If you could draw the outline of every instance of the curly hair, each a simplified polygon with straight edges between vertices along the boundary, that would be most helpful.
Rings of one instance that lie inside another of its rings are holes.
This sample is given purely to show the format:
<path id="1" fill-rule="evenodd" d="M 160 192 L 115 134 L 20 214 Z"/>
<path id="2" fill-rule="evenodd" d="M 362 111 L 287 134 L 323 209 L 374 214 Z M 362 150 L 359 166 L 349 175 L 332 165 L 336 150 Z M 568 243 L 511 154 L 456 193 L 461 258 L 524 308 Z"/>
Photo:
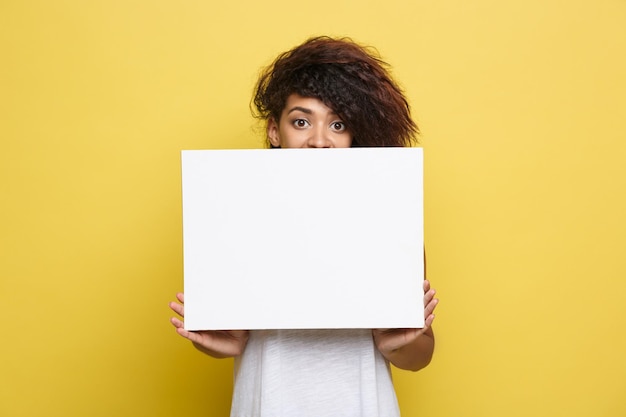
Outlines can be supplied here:
<path id="1" fill-rule="evenodd" d="M 302 44 L 278 56 L 272 64 L 263 70 L 257 83 L 251 107 L 254 116 L 267 122 L 272 118 L 278 122 L 289 96 L 295 93 L 304 97 L 310 97 L 318 99 L 335 112 L 346 124 L 353 136 L 352 147 L 410 146 L 416 139 L 419 129 L 411 117 L 409 105 L 402 91 L 390 76 L 387 63 L 383 61 L 375 51 L 357 44 L 349 38 L 334 38 L 323 36 L 309 39 Z"/>

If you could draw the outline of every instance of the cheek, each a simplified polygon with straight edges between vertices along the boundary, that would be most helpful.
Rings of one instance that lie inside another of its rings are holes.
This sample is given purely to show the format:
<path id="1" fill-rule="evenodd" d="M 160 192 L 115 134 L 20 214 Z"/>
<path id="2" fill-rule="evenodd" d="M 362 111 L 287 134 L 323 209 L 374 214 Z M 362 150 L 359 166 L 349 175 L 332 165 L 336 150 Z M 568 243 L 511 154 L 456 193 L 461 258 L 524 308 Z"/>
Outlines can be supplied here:
<path id="1" fill-rule="evenodd" d="M 306 138 L 304 132 L 292 128 L 286 127 L 282 127 L 280 130 L 280 136 L 282 147 L 296 147 L 303 142 Z"/>
<path id="2" fill-rule="evenodd" d="M 336 142 L 336 146 L 339 147 L 344 148 L 348 148 L 352 146 L 352 135 L 350 134 L 345 134 L 347 135 L 342 135 Z"/>

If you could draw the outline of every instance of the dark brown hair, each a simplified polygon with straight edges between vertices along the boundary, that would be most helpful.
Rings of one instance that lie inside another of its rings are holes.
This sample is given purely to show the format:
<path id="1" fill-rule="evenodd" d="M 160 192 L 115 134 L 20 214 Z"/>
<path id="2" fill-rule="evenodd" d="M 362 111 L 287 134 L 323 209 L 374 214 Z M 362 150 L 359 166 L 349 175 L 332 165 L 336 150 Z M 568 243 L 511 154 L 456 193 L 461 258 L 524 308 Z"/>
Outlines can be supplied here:
<path id="1" fill-rule="evenodd" d="M 352 147 L 393 146 L 410 146 L 418 132 L 417 126 L 411 118 L 409 105 L 401 90 L 388 73 L 388 64 L 383 61 L 375 51 L 357 44 L 348 38 L 336 39 L 324 36 L 312 38 L 300 45 L 278 56 L 272 64 L 263 70 L 257 83 L 251 107 L 254 116 L 267 121 L 272 118 L 278 122 L 288 97 L 293 93 L 318 99 L 340 116 L 353 135 Z"/>

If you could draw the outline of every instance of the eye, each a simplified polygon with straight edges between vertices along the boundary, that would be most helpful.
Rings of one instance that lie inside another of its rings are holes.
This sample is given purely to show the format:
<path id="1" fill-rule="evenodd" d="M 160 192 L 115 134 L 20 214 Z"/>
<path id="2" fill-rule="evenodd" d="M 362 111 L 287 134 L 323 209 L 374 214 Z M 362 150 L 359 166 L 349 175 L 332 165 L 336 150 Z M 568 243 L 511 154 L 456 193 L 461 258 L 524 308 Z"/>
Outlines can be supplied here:
<path id="1" fill-rule="evenodd" d="M 331 123 L 331 129 L 337 132 L 342 132 L 346 130 L 346 126 L 344 122 L 338 121 L 334 121 L 336 122 Z"/>
<path id="2" fill-rule="evenodd" d="M 309 122 L 305 119 L 296 119 L 292 121 L 292 124 L 297 128 L 305 128 L 305 127 L 309 126 Z"/>

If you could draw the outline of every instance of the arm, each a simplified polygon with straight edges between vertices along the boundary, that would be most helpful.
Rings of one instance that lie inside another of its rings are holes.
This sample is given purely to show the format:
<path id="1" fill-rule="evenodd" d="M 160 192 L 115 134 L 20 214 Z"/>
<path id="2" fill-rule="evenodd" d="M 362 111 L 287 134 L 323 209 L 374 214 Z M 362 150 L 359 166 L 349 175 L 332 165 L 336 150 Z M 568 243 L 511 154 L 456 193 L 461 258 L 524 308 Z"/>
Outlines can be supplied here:
<path id="1" fill-rule="evenodd" d="M 401 369 L 416 371 L 425 367 L 430 363 L 434 349 L 434 334 L 431 326 L 435 316 L 433 312 L 439 301 L 435 297 L 435 290 L 430 288 L 430 281 L 424 280 L 424 310 L 425 324 L 423 328 L 419 329 L 377 329 L 373 330 L 373 335 L 376 346 L 386 359 L 390 361 L 393 365 Z"/>
<path id="2" fill-rule="evenodd" d="M 206 354 L 216 358 L 224 358 L 238 356 L 242 354 L 247 343 L 249 331 L 245 330 L 235 330 L 229 331 L 225 330 L 215 331 L 188 331 L 184 329 L 184 322 L 173 316 L 170 320 L 179 335 L 191 341 L 198 350 Z M 178 292 L 177 297 L 178 302 L 169 302 L 170 308 L 182 318 L 184 318 L 184 295 Z"/>

